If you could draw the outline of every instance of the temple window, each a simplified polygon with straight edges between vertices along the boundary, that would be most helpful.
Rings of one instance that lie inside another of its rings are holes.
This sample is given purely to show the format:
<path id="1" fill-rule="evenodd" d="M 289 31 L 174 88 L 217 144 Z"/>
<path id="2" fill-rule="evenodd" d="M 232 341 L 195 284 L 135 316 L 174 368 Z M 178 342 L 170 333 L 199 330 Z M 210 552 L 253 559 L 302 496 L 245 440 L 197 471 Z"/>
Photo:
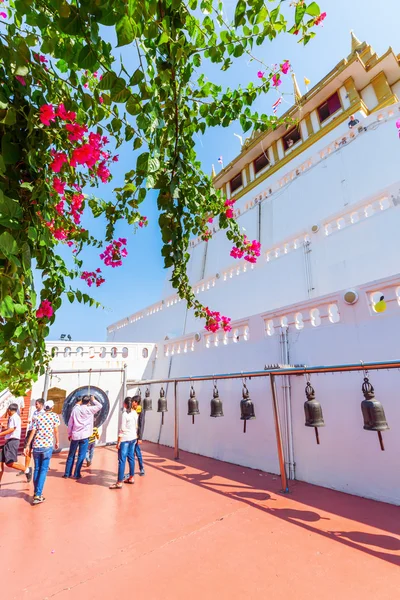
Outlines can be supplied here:
<path id="1" fill-rule="evenodd" d="M 299 141 L 301 140 L 301 136 L 300 129 L 299 127 L 295 127 L 286 134 L 283 137 L 283 143 L 284 149 L 285 151 L 289 149 L 295 144 Z"/>
<path id="2" fill-rule="evenodd" d="M 264 154 L 264 151 L 261 155 L 254 160 L 254 170 L 256 174 L 258 173 L 267 166 L 269 165 L 269 160 L 265 152 Z"/>
<path id="3" fill-rule="evenodd" d="M 242 172 L 241 172 L 233 178 L 230 182 L 230 188 L 232 194 L 235 190 L 236 190 L 243 185 Z"/>
<path id="4" fill-rule="evenodd" d="M 336 92 L 331 96 L 322 104 L 317 108 L 318 112 L 320 123 L 322 123 L 326 120 L 332 115 L 342 108 L 339 96 L 337 92 Z"/>

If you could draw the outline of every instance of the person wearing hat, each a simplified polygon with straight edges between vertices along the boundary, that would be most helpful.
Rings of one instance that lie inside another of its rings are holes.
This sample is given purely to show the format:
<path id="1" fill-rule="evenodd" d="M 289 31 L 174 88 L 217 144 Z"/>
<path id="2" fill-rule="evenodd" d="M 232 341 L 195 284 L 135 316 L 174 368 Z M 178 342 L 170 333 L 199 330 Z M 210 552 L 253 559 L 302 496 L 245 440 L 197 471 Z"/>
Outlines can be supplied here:
<path id="1" fill-rule="evenodd" d="M 40 412 L 33 420 L 32 427 L 24 453 L 26 457 L 29 451 L 29 446 L 32 442 L 33 455 L 35 468 L 33 477 L 34 489 L 33 506 L 42 503 L 45 499 L 43 496 L 43 489 L 46 479 L 52 455 L 54 449 L 58 449 L 59 443 L 58 428 L 60 424 L 60 419 L 58 415 L 52 411 L 55 403 L 51 400 L 47 400 L 44 404 L 44 411 Z"/>

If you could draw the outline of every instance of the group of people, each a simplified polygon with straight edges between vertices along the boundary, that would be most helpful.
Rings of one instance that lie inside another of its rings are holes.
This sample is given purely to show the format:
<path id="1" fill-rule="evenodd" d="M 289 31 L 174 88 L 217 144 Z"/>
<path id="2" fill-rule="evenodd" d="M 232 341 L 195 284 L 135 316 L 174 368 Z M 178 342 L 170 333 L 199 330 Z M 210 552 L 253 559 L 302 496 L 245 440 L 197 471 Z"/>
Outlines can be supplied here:
<path id="1" fill-rule="evenodd" d="M 18 454 L 21 438 L 22 427 L 18 403 L 11 403 L 7 409 L 8 424 L 0 433 L 0 439 L 5 437 L 5 444 L 0 450 L 0 488 L 5 465 L 18 471 L 18 475 L 24 475 L 28 483 L 33 479 L 34 489 L 33 506 L 44 502 L 43 490 L 53 452 L 59 448 L 59 433 L 60 417 L 52 411 L 55 403 L 51 400 L 38 399 L 35 403 L 35 409 L 30 413 L 24 446 L 25 464 L 18 462 Z M 68 423 L 68 436 L 70 446 L 63 478 L 71 478 L 74 470 L 73 478 L 78 480 L 82 478 L 81 470 L 85 460 L 88 467 L 92 464 L 96 442 L 99 438 L 98 428 L 94 426 L 94 417 L 101 409 L 102 405 L 94 396 L 84 395 L 78 399 L 71 413 Z M 118 455 L 118 471 L 117 482 L 109 487 L 112 489 L 121 489 L 124 483 L 133 484 L 135 456 L 137 457 L 141 476 L 145 474 L 143 461 L 140 445 L 142 441 L 145 415 L 141 406 L 141 396 L 137 396 L 125 398 L 117 445 Z M 129 473 L 125 476 L 125 467 L 128 460 Z M 30 465 L 32 456 L 34 460 L 34 472 Z"/>

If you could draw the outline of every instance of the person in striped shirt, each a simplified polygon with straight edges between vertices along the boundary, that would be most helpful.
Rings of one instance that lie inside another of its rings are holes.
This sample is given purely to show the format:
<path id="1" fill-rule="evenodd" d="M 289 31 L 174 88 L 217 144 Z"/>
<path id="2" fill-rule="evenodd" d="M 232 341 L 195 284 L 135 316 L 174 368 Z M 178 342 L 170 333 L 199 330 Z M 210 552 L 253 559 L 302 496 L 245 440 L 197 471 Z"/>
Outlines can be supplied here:
<path id="1" fill-rule="evenodd" d="M 92 464 L 95 446 L 100 437 L 99 432 L 97 427 L 93 427 L 93 432 L 91 436 L 89 438 L 89 443 L 87 452 L 86 457 L 86 465 L 88 468 Z"/>

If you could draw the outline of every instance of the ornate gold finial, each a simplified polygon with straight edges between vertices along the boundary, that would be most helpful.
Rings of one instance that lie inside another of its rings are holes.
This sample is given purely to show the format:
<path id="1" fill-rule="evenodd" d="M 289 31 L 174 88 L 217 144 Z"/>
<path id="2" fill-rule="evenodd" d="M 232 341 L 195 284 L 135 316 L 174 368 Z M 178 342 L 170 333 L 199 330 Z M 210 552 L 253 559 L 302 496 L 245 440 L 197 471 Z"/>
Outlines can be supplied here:
<path id="1" fill-rule="evenodd" d="M 298 102 L 299 102 L 302 96 L 300 89 L 297 82 L 296 77 L 294 73 L 292 73 L 292 78 L 293 82 L 294 92 L 295 101 Z"/>
<path id="2" fill-rule="evenodd" d="M 353 30 L 350 31 L 351 35 L 351 53 L 353 53 L 362 46 L 362 42 L 356 37 Z"/>
<path id="3" fill-rule="evenodd" d="M 211 176 L 213 180 L 216 176 L 216 172 L 215 169 L 214 164 L 212 164 L 212 167 Z"/>

